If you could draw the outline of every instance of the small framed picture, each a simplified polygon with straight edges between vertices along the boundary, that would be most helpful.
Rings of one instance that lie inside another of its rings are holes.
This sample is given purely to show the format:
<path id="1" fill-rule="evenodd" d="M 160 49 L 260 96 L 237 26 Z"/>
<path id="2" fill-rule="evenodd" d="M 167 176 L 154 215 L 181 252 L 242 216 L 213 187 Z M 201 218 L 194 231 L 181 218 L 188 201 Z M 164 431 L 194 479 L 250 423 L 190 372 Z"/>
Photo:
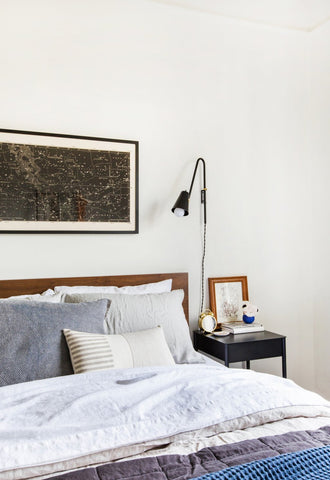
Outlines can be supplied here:
<path id="1" fill-rule="evenodd" d="M 209 278 L 208 281 L 209 285 L 210 307 L 216 317 L 219 324 L 227 322 L 233 322 L 242 320 L 242 304 L 244 301 L 248 301 L 248 291 L 247 276 L 239 276 L 237 277 L 225 277 Z"/>

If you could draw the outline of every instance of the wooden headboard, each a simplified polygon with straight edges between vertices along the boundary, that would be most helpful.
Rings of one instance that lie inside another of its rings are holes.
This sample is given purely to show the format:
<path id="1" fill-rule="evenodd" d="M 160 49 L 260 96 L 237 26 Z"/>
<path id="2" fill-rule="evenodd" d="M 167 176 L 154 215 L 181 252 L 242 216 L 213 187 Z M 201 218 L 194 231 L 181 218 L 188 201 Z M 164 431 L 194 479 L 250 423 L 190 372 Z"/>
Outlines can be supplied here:
<path id="1" fill-rule="evenodd" d="M 53 289 L 56 286 L 62 285 L 71 286 L 77 285 L 102 286 L 117 286 L 119 287 L 131 285 L 137 285 L 155 282 L 173 278 L 172 289 L 184 289 L 184 294 L 183 307 L 187 321 L 189 321 L 188 298 L 188 273 L 167 273 L 165 274 L 149 274 L 127 275 L 84 277 L 45 278 L 37 279 L 0 280 L 0 298 L 6 298 L 10 296 L 41 293 L 49 288 Z"/>

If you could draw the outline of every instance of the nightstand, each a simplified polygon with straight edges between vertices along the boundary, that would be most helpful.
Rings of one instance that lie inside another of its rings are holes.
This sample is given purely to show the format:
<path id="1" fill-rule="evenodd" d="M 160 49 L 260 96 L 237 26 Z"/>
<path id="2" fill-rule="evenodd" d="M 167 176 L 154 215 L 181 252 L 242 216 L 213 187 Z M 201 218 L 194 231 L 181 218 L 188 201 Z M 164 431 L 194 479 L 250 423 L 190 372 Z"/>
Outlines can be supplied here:
<path id="1" fill-rule="evenodd" d="M 278 334 L 267 331 L 253 333 L 233 334 L 224 337 L 220 337 L 210 334 L 205 334 L 199 330 L 193 331 L 194 348 L 210 355 L 224 361 L 225 364 L 228 368 L 230 363 L 244 361 L 246 362 L 246 367 L 250 369 L 250 361 L 258 359 L 276 357 L 282 357 L 282 376 L 287 378 L 286 361 L 286 337 Z"/>

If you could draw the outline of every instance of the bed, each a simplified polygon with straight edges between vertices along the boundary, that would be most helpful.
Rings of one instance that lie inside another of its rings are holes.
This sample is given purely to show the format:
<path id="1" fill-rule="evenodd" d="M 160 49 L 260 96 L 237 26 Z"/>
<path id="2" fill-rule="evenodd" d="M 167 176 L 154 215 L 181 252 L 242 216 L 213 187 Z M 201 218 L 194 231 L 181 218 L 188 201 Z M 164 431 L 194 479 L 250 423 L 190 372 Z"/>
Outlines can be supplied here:
<path id="1" fill-rule="evenodd" d="M 330 404 L 317 394 L 304 390 L 288 379 L 241 369 L 229 369 L 194 352 L 189 337 L 188 320 L 188 273 L 136 275 L 14 280 L 0 281 L 0 382 L 0 480 L 13 480 L 55 478 L 59 480 L 146 480 L 298 478 L 302 471 L 306 478 L 330 478 Z M 112 347 L 111 353 L 105 365 L 104 341 Z M 91 352 L 91 345 L 100 346 L 100 350 Z M 82 292 L 79 287 L 98 287 Z M 115 290 L 133 285 L 133 290 Z M 41 297 L 41 293 L 50 289 L 49 293 Z"/>

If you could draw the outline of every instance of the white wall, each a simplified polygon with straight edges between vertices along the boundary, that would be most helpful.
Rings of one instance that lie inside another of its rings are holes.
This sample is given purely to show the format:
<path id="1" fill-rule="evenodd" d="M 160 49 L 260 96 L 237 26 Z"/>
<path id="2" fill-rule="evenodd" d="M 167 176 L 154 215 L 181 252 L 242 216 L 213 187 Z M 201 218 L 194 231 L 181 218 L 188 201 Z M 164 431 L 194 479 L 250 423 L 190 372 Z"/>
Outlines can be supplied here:
<path id="1" fill-rule="evenodd" d="M 315 339 L 314 344 L 315 352 L 316 388 L 328 398 L 330 398 L 330 350 L 329 346 L 330 332 L 329 284 L 330 258 L 329 222 L 330 218 L 330 143 L 329 139 L 330 125 L 330 62 L 329 58 L 330 32 L 330 23 L 316 31 L 312 38 L 311 53 L 312 71 L 311 90 L 311 145 L 310 160 L 314 166 L 311 180 L 313 200 L 313 222 L 312 226 L 313 232 L 313 274 L 312 279 L 314 290 L 314 315 Z"/>
<path id="2" fill-rule="evenodd" d="M 329 230 L 322 216 L 315 218 L 315 209 L 322 207 L 327 195 L 325 179 L 321 198 L 316 198 L 311 179 L 316 179 L 315 168 L 317 163 L 321 180 L 327 165 L 324 148 L 322 159 L 313 151 L 309 134 L 327 84 L 321 83 L 317 105 L 311 99 L 312 80 L 310 51 L 313 34 L 256 26 L 142 0 L 0 0 L 2 18 L 0 33 L 1 64 L 0 87 L 0 126 L 7 128 L 140 140 L 140 235 L 0 235 L 1 279 L 51 276 L 190 271 L 191 323 L 195 328 L 199 305 L 198 296 L 201 246 L 198 184 L 191 200 L 191 216 L 180 220 L 171 214 L 170 209 L 179 191 L 189 186 L 195 160 L 202 155 L 207 161 L 208 187 L 208 244 L 207 277 L 248 274 L 250 298 L 261 306 L 260 318 L 268 329 L 288 335 L 288 375 L 304 386 L 326 392 L 329 373 L 325 366 L 315 385 L 315 368 L 324 360 L 314 355 L 312 328 L 314 316 L 325 313 L 314 308 L 314 277 L 325 278 L 326 270 L 322 260 L 328 243 L 315 247 L 315 241 L 327 237 Z M 254 362 L 258 370 L 280 373 L 280 359 Z M 324 45 L 324 56 L 312 59 L 319 69 L 327 53 Z M 319 132 L 314 127 L 313 132 L 320 135 L 320 142 L 326 142 L 326 129 Z M 321 333 L 327 327 L 318 319 Z"/>

